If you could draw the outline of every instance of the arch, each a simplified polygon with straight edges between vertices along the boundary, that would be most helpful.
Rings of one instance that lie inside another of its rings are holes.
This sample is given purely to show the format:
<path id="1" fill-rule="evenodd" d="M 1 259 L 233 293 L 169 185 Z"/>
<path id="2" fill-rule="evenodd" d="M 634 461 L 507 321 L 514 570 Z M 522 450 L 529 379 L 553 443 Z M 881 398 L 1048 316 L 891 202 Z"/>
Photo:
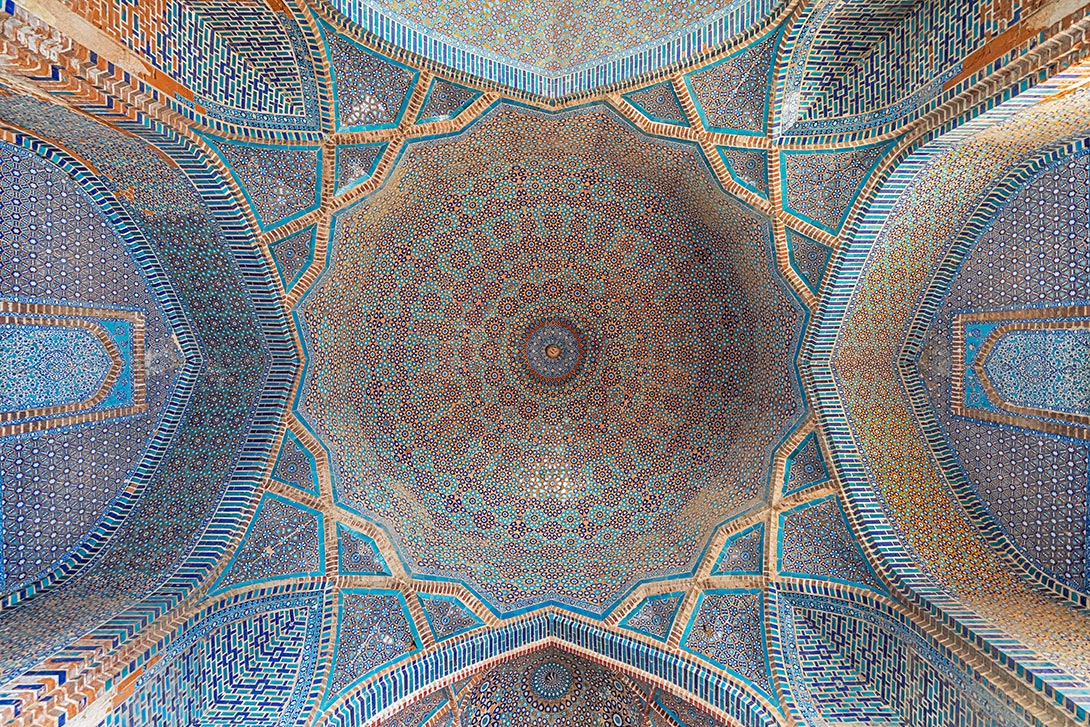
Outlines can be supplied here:
<path id="1" fill-rule="evenodd" d="M 1085 134 L 1086 95 L 1064 92 L 1084 79 L 1090 69 L 1077 67 L 916 150 L 893 171 L 838 254 L 806 351 L 821 421 L 834 445 L 832 453 L 852 514 L 867 544 L 896 585 L 927 610 L 956 624 L 978 647 L 1008 669 L 1031 674 L 1035 688 L 1046 694 L 1057 693 L 1056 701 L 1078 719 L 1086 717 L 1087 643 L 1054 641 L 1053 633 L 1067 629 L 1085 637 L 1087 619 L 1033 583 L 1035 574 L 1017 573 L 978 521 L 965 515 L 954 489 L 946 482 L 903 391 L 906 366 L 915 365 L 902 346 L 921 316 L 917 304 L 957 233 L 967 228 L 971 214 L 1012 169 L 1044 147 Z M 868 396 L 882 404 L 862 419 L 857 389 L 862 371 L 867 371 Z M 863 304 L 872 306 L 870 313 L 886 322 L 880 332 L 855 313 Z M 926 201 L 929 210 L 942 209 L 941 218 L 919 208 Z M 911 257 L 896 241 L 912 244 Z M 882 271 L 897 270 L 896 279 L 883 277 Z M 873 448 L 879 434 L 886 452 Z"/>
<path id="2" fill-rule="evenodd" d="M 606 630 L 597 625 L 568 615 L 550 611 L 536 614 L 508 623 L 497 629 L 453 639 L 436 649 L 388 670 L 340 698 L 319 720 L 321 727 L 345 727 L 372 723 L 402 706 L 433 691 L 528 651 L 554 645 L 653 684 L 686 699 L 699 702 L 707 711 L 730 718 L 736 724 L 771 727 L 779 721 L 771 704 L 737 681 L 686 657 L 670 654 L 645 642 Z"/>

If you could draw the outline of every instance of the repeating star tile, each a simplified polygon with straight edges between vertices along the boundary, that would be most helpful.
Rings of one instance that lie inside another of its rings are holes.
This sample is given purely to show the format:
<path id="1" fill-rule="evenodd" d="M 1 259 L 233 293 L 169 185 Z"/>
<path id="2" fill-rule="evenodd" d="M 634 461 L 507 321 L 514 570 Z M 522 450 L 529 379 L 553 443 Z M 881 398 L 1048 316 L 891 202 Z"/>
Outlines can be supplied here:
<path id="1" fill-rule="evenodd" d="M 134 245 L 110 221 L 105 210 L 65 170 L 24 149 L 0 142 L 0 298 L 34 297 L 74 306 L 104 308 L 139 308 L 145 315 L 144 345 L 149 365 L 145 381 L 147 410 L 143 415 L 99 422 L 95 425 L 28 433 L 0 440 L 0 593 L 7 593 L 39 579 L 84 543 L 117 495 L 124 490 L 139 465 L 147 442 L 156 434 L 158 419 L 169 401 L 181 363 L 175 336 L 163 307 L 144 275 Z M 15 371 L 0 363 L 0 409 L 9 409 L 22 386 L 11 379 Z M 30 377 L 40 385 L 51 398 L 60 389 L 46 377 Z M 36 345 L 32 347 L 40 356 L 47 348 Z M 72 354 L 71 346 L 58 347 Z"/>
<path id="2" fill-rule="evenodd" d="M 953 415 L 951 377 L 956 367 L 962 370 L 964 403 L 972 404 L 982 390 L 971 369 L 967 371 L 952 347 L 956 314 L 1004 309 L 1021 310 L 1076 305 L 1090 298 L 1090 152 L 1065 155 L 1024 182 L 971 246 L 936 306 L 916 368 L 928 395 L 930 407 L 944 433 L 943 441 L 932 445 L 937 460 L 947 462 L 953 482 L 964 478 L 1002 530 L 1026 557 L 1058 580 L 1085 593 L 1090 588 L 1088 550 L 1090 448 L 1085 438 L 1060 438 L 1031 426 L 1002 426 L 970 416 Z M 1076 403 L 1090 390 L 1084 383 L 1087 368 L 1055 344 L 1044 357 L 1030 353 L 1011 373 L 1028 386 L 1041 386 L 1050 371 L 1070 371 L 1074 393 L 1057 402 L 1057 410 Z M 1043 392 L 1055 397 L 1065 386 L 1045 386 Z M 998 362 L 994 352 L 985 362 L 990 375 Z M 966 346 L 975 338 L 971 329 L 961 327 Z M 991 407 L 986 396 L 979 403 Z M 975 326 L 983 336 L 987 329 Z"/>
<path id="3" fill-rule="evenodd" d="M 832 495 L 797 507 L 780 515 L 779 571 L 784 574 L 822 578 L 859 584 L 882 590 L 881 583 L 871 569 L 850 530 L 837 496 Z"/>
<path id="4" fill-rule="evenodd" d="M 297 576 L 316 576 L 322 573 L 324 560 L 323 515 L 319 512 L 267 492 L 262 497 L 253 519 L 227 569 L 214 586 L 212 592 L 220 592 L 239 585 Z"/>
<path id="5" fill-rule="evenodd" d="M 805 220 L 833 234 L 838 234 L 862 187 L 893 142 L 848 150 L 832 151 L 793 150 L 780 152 L 782 168 L 781 181 L 785 209 Z"/>
<path id="6" fill-rule="evenodd" d="M 725 146 L 717 146 L 716 148 L 732 179 L 742 186 L 766 199 L 768 195 L 768 152 L 764 150 Z"/>
<path id="7" fill-rule="evenodd" d="M 656 690 L 654 704 L 662 709 L 673 721 L 677 727 L 726 727 L 721 722 L 710 715 L 676 696 L 662 690 Z M 652 710 L 652 723 L 656 717 L 661 720 L 661 716 Z M 669 727 L 676 727 L 672 723 Z"/>
<path id="8" fill-rule="evenodd" d="M 327 26 L 323 26 L 333 68 L 336 88 L 337 118 L 341 131 L 389 128 L 398 125 L 419 72 L 366 49 Z"/>
<path id="9" fill-rule="evenodd" d="M 339 615 L 333 667 L 331 671 L 326 700 L 327 704 L 353 685 L 384 667 L 393 664 L 420 649 L 420 641 L 401 592 L 392 590 L 343 589 L 339 597 Z"/>
<path id="10" fill-rule="evenodd" d="M 329 445 L 339 499 L 385 525 L 414 573 L 461 580 L 499 611 L 509 612 L 553 601 L 602 614 L 638 579 L 690 572 L 702 544 L 718 524 L 761 495 L 769 454 L 803 410 L 790 355 L 802 326 L 802 313 L 774 266 L 770 221 L 721 192 L 698 149 L 647 138 L 602 105 L 551 115 L 503 103 L 458 135 L 411 143 L 381 190 L 337 216 L 331 268 L 297 312 L 310 357 L 300 413 Z M 581 366 L 561 382 L 541 384 L 523 354 L 527 331 L 551 315 L 569 321 L 589 345 Z"/>
<path id="11" fill-rule="evenodd" d="M 441 78 L 434 78 L 431 83 L 426 94 L 424 102 L 416 120 L 417 124 L 453 119 L 481 96 L 481 92 L 466 87 Z"/>
<path id="12" fill-rule="evenodd" d="M 664 81 L 648 87 L 631 92 L 623 94 L 623 98 L 635 109 L 649 120 L 674 125 L 689 126 L 686 115 L 671 81 Z"/>
<path id="13" fill-rule="evenodd" d="M 392 575 L 384 559 L 379 552 L 378 547 L 373 539 L 342 524 L 337 522 L 339 572 L 346 575 Z"/>
<path id="14" fill-rule="evenodd" d="M 291 431 L 287 430 L 281 444 L 273 467 L 272 478 L 278 481 L 292 486 L 316 496 L 320 494 L 315 459 Z"/>
<path id="15" fill-rule="evenodd" d="M 387 142 L 352 145 L 339 145 L 336 149 L 336 193 L 341 194 L 366 181 L 372 176 L 382 155 L 388 146 Z"/>
<path id="16" fill-rule="evenodd" d="M 761 575 L 763 571 L 763 561 L 764 523 L 758 523 L 732 535 L 725 541 L 722 551 L 711 571 L 711 575 Z"/>
<path id="17" fill-rule="evenodd" d="M 741 677 L 767 694 L 772 694 L 764 638 L 763 611 L 763 592 L 753 589 L 705 590 L 700 596 L 695 610 L 682 638 L 683 649 Z"/>
<path id="18" fill-rule="evenodd" d="M 803 234 L 788 228 L 786 232 L 791 264 L 812 293 L 817 293 L 824 277 L 825 271 L 832 254 L 832 249 Z"/>
<path id="19" fill-rule="evenodd" d="M 322 160 L 322 150 L 318 147 L 307 146 L 293 147 L 267 146 L 221 140 L 210 137 L 205 137 L 219 154 L 242 189 L 262 228 L 268 230 L 317 208 L 319 201 L 318 182 Z"/>
<path id="20" fill-rule="evenodd" d="M 814 433 L 809 433 L 788 457 L 786 463 L 783 495 L 789 495 L 829 481 L 830 476 L 822 454 L 820 446 Z"/>
<path id="21" fill-rule="evenodd" d="M 645 598 L 641 601 L 619 622 L 619 626 L 654 638 L 660 641 L 666 641 L 684 596 L 683 591 L 664 594 L 659 594 Z"/>
<path id="22" fill-rule="evenodd" d="M 453 597 L 420 593 L 419 598 L 428 622 L 431 627 L 437 641 L 441 642 L 484 625 L 483 621 L 459 600 Z"/>
<path id="23" fill-rule="evenodd" d="M 711 132 L 763 135 L 767 128 L 769 92 L 771 82 L 772 62 L 780 37 L 777 30 L 742 50 L 707 67 L 686 74 L 685 80 L 705 128 Z"/>

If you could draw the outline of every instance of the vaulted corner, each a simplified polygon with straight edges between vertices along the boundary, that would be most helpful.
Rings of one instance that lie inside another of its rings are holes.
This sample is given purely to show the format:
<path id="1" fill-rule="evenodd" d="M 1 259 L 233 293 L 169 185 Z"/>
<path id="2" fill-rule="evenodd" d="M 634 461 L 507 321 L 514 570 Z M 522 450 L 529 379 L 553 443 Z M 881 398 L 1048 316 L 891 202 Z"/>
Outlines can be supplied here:
<path id="1" fill-rule="evenodd" d="M 0 7 L 0 720 L 5 726 L 552 727 L 1035 727 L 1089 724 L 1090 278 L 1090 17 L 1078 0 L 719 1 L 644 3 L 387 0 L 17 0 Z"/>

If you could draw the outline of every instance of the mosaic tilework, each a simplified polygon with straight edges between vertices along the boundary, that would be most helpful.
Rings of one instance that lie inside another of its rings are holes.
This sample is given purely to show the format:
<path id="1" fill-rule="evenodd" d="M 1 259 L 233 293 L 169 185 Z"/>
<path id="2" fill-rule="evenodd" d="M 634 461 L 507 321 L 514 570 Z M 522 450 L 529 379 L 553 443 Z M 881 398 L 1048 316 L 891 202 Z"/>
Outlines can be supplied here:
<path id="1" fill-rule="evenodd" d="M 832 255 L 832 249 L 803 234 L 788 228 L 786 232 L 791 265 L 813 294 L 818 294 L 829 261 Z"/>
<path id="2" fill-rule="evenodd" d="M 657 689 L 654 696 L 654 703 L 659 707 L 676 723 L 677 727 L 724 727 L 723 723 L 705 712 L 670 693 Z M 659 716 L 652 711 L 653 718 Z"/>
<path id="3" fill-rule="evenodd" d="M 1065 158 L 1024 182 L 968 252 L 931 324 L 918 366 L 936 415 L 967 479 L 1001 527 L 1032 561 L 1064 583 L 1085 589 L 1087 581 L 1086 537 L 1088 452 L 1084 441 L 1054 436 L 1027 428 L 1002 427 L 983 421 L 971 409 L 966 416 L 951 416 L 952 329 L 956 314 L 1010 308 L 1035 309 L 1090 300 L 1090 261 L 1087 257 L 1088 223 L 1090 219 L 1090 155 L 1078 154 Z M 1048 360 L 1058 360 L 1057 351 L 1051 351 Z M 966 398 L 972 394 L 966 381 Z M 1042 427 L 1027 421 L 1023 426 Z"/>
<path id="4" fill-rule="evenodd" d="M 730 536 L 725 542 L 722 550 L 711 571 L 711 575 L 759 575 L 763 574 L 764 528 L 764 523 L 758 523 Z"/>
<path id="5" fill-rule="evenodd" d="M 355 683 L 364 679 L 385 666 L 395 663 L 418 650 L 421 642 L 402 595 L 397 591 L 358 589 L 344 589 L 340 591 L 338 627 L 333 666 L 330 676 L 326 700 L 331 700 Z"/>
<path id="6" fill-rule="evenodd" d="M 502 663 L 492 669 L 471 687 L 461 703 L 463 727 L 485 727 L 496 724 L 516 724 L 531 727 L 596 727 L 604 723 L 618 727 L 639 727 L 642 722 L 642 708 L 639 698 L 623 679 L 594 663 L 555 648 L 547 648 Z"/>
<path id="7" fill-rule="evenodd" d="M 998 339 L 983 363 L 983 371 L 1004 401 L 1016 406 L 1047 411 L 1051 413 L 1090 414 L 1090 382 L 1084 374 L 1090 370 L 1090 331 L 1084 328 L 1046 329 L 1042 327 L 1035 330 L 1006 332 Z"/>
<path id="8" fill-rule="evenodd" d="M 291 290 L 313 260 L 316 231 L 316 227 L 312 226 L 292 234 L 270 246 L 276 267 L 285 291 Z"/>
<path id="9" fill-rule="evenodd" d="M 801 505 L 780 515 L 779 572 L 786 574 L 823 578 L 866 585 L 875 588 L 883 588 L 866 560 L 850 530 L 838 498 L 834 495 Z"/>
<path id="10" fill-rule="evenodd" d="M 337 91 L 337 120 L 341 130 L 357 130 L 395 127 L 400 120 L 419 72 L 369 51 L 345 37 L 324 26 L 326 40 L 335 76 Z"/>
<path id="11" fill-rule="evenodd" d="M 834 234 L 838 233 L 868 176 L 889 148 L 889 143 L 851 150 L 827 152 L 801 150 L 780 152 L 782 171 L 782 191 L 785 208 L 805 220 Z"/>
<path id="12" fill-rule="evenodd" d="M 262 498 L 253 519 L 227 569 L 214 586 L 213 592 L 220 592 L 243 584 L 258 583 L 279 578 L 321 574 L 324 562 L 323 515 L 319 512 L 267 492 Z"/>
<path id="13" fill-rule="evenodd" d="M 685 82 L 695 103 L 703 125 L 708 131 L 749 135 L 762 135 L 767 131 L 769 98 L 773 58 L 779 43 L 780 33 L 776 32 L 763 38 L 746 48 L 705 68 L 685 74 Z"/>
<path id="14" fill-rule="evenodd" d="M 1048 308 L 1025 308 L 1015 312 L 993 311 L 974 311 L 955 314 L 952 321 L 951 410 L 955 415 L 1083 438 L 1090 436 L 1090 409 L 1086 397 L 1090 384 L 1084 372 L 1090 368 L 1086 353 L 1090 340 L 1090 318 L 1083 314 L 1089 312 L 1074 305 Z"/>
<path id="15" fill-rule="evenodd" d="M 680 591 L 675 593 L 659 594 L 645 598 L 641 601 L 619 622 L 618 626 L 643 634 L 664 642 L 666 641 L 684 596 Z"/>
<path id="16" fill-rule="evenodd" d="M 369 144 L 351 145 L 339 145 L 336 149 L 336 193 L 340 194 L 371 178 L 388 143 L 382 142 Z"/>
<path id="17" fill-rule="evenodd" d="M 445 689 L 440 689 L 424 697 L 401 709 L 389 717 L 382 720 L 378 723 L 379 727 L 422 727 L 440 711 L 449 704 Z"/>
<path id="18" fill-rule="evenodd" d="M 317 208 L 319 200 L 318 182 L 323 152 L 317 147 L 276 147 L 227 142 L 208 138 L 209 142 L 220 155 L 243 190 L 262 228 L 267 230 Z"/>
<path id="19" fill-rule="evenodd" d="M 426 618 L 434 634 L 437 641 L 443 641 L 447 639 L 467 632 L 484 625 L 483 621 L 459 600 L 453 597 L 426 594 L 420 593 L 419 598 Z"/>
<path id="20" fill-rule="evenodd" d="M 60 307 L 9 301 L 0 302 L 0 335 L 0 351 L 4 356 L 0 369 L 0 436 L 63 427 L 141 413 L 146 406 L 143 315 L 137 311 L 69 306 Z"/>
<path id="21" fill-rule="evenodd" d="M 1076 713 L 1086 705 L 1084 687 L 1090 674 L 1085 617 L 1034 590 L 1010 568 L 1022 555 L 1001 541 L 1001 534 L 976 505 L 948 450 L 943 452 L 941 424 L 928 414 L 928 390 L 903 363 L 921 356 L 928 322 L 940 305 L 923 294 L 929 288 L 942 296 L 944 281 L 957 272 L 955 249 L 963 252 L 975 235 L 987 228 L 1023 174 L 1012 170 L 1066 139 L 1085 139 L 1086 95 L 1057 92 L 1083 80 L 1079 73 L 1029 90 L 910 155 L 892 174 L 838 259 L 825 285 L 836 305 L 823 306 L 811 358 L 816 375 L 831 385 L 815 393 L 828 415 L 823 423 L 830 440 L 841 437 L 852 445 L 836 449 L 837 470 L 871 543 L 890 564 L 902 584 L 932 608 L 944 611 L 963 629 L 1066 698 L 1062 707 Z M 1048 204 L 1068 204 L 1061 194 L 1030 214 L 1052 216 Z M 1048 256 L 1052 242 L 1046 242 L 1036 253 Z M 996 444 L 993 452 L 1012 451 L 1009 445 Z M 1046 573 L 1033 575 L 1048 584 Z"/>
<path id="22" fill-rule="evenodd" d="M 285 433 L 272 470 L 272 478 L 278 481 L 292 486 L 316 496 L 320 494 L 317 473 L 317 466 L 313 457 L 289 428 Z"/>
<path id="23" fill-rule="evenodd" d="M 768 192 L 768 152 L 764 150 L 724 146 L 717 146 L 716 148 L 732 179 L 740 185 L 761 196 L 767 198 Z"/>
<path id="24" fill-rule="evenodd" d="M 772 727 L 779 723 L 751 691 L 703 661 L 668 653 L 645 640 L 638 641 L 613 631 L 608 631 L 585 619 L 579 619 L 555 611 L 529 615 L 492 629 L 483 629 L 462 639 L 452 640 L 410 662 L 395 666 L 354 692 L 335 710 L 327 713 L 330 727 L 345 727 L 365 723 L 391 702 L 429 691 L 428 685 L 488 659 L 499 659 L 515 650 L 535 645 L 550 637 L 590 654 L 591 660 L 600 657 L 666 680 L 689 685 L 693 696 L 721 710 L 742 724 L 757 727 Z M 635 680 L 622 678 L 637 704 L 643 703 L 643 695 Z M 461 691 L 462 699 L 480 682 L 479 677 Z"/>
<path id="25" fill-rule="evenodd" d="M 672 83 L 667 80 L 642 89 L 623 94 L 623 98 L 638 111 L 650 120 L 674 125 L 689 126 L 688 121 Z"/>
<path id="26" fill-rule="evenodd" d="M 141 312 L 144 318 L 144 343 L 147 359 L 144 414 L 120 420 L 20 437 L 0 438 L 0 492 L 2 496 L 0 592 L 8 593 L 38 579 L 83 543 L 145 455 L 145 447 L 170 396 L 181 365 L 180 354 L 171 338 L 172 328 L 147 279 L 143 263 L 95 201 L 65 171 L 30 152 L 0 142 L 0 297 L 52 301 L 80 307 L 126 308 Z"/>
<path id="27" fill-rule="evenodd" d="M 763 612 L 763 596 L 761 590 L 747 589 L 723 589 L 702 591 L 681 641 L 683 649 L 733 673 L 769 695 L 772 691 L 764 639 Z"/>
<path id="28" fill-rule="evenodd" d="M 264 725 L 282 727 L 306 723 L 321 639 L 324 600 L 322 593 L 290 593 L 236 604 L 209 614 L 178 637 L 136 681 L 134 694 L 108 717 L 105 727 L 173 727 L 177 725 Z"/>
<path id="29" fill-rule="evenodd" d="M 953 78 L 967 75 L 962 71 L 984 70 L 979 61 L 971 68 L 963 68 L 962 61 L 977 51 L 988 57 L 984 47 L 1041 6 L 1033 2 L 992 3 L 975 0 L 957 0 L 947 3 L 817 4 L 798 30 L 794 53 L 790 54 L 783 124 L 787 132 L 795 134 L 854 131 L 911 119 L 953 94 L 943 87 Z M 1017 42 L 994 54 L 997 59 L 1016 57 Z"/>
<path id="30" fill-rule="evenodd" d="M 463 579 L 498 610 L 511 611 L 554 599 L 601 614 L 638 578 L 691 569 L 698 550 L 718 522 L 761 493 L 771 449 L 802 410 L 790 354 L 803 317 L 772 268 L 769 222 L 721 194 L 695 149 L 646 139 L 600 106 L 552 116 L 501 104 L 460 136 L 412 144 L 382 191 L 348 210 L 336 222 L 332 269 L 304 303 L 301 315 L 310 361 L 301 411 L 330 446 L 340 499 L 388 526 L 413 571 Z M 566 324 L 579 367 L 556 382 L 541 380 L 521 347 L 541 321 Z M 345 399 L 363 402 L 355 416 L 342 416 Z M 759 327 L 728 324 L 741 318 L 769 322 Z M 364 377 L 353 363 L 363 356 L 369 366 Z M 683 353 L 698 345 L 706 354 L 698 359 Z M 537 141 L 544 134 L 557 141 L 544 149 Z"/>
<path id="31" fill-rule="evenodd" d="M 434 78 L 427 91 L 426 96 L 415 123 L 425 123 L 452 119 L 456 117 L 471 104 L 482 95 L 480 92 L 441 78 Z"/>
<path id="32" fill-rule="evenodd" d="M 760 23 L 783 5 L 772 0 L 734 0 L 724 3 L 704 1 L 671 6 L 668 10 L 652 4 L 605 5 L 591 0 L 536 5 L 523 3 L 486 3 L 474 0 L 455 8 L 430 0 L 391 3 L 384 0 L 331 0 L 332 4 L 351 22 L 395 45 L 455 69 L 525 92 L 553 99 L 613 84 L 686 60 L 710 48 L 719 48 Z M 665 23 L 674 30 L 661 35 L 653 29 Z"/>
<path id="33" fill-rule="evenodd" d="M 108 351 L 91 330 L 73 326 L 18 324 L 0 324 L 0 412 L 11 413 L 38 408 L 81 404 L 90 399 L 105 385 L 112 361 Z"/>
<path id="34" fill-rule="evenodd" d="M 784 496 L 793 494 L 826 482 L 831 478 L 815 433 L 811 431 L 787 458 L 783 491 Z"/>
<path id="35" fill-rule="evenodd" d="M 351 575 L 391 575 L 390 570 L 380 553 L 374 540 L 343 525 L 339 522 L 337 526 L 339 570 L 342 574 Z"/>
<path id="36" fill-rule="evenodd" d="M 911 724 L 923 727 L 991 727 L 1028 725 L 1002 700 L 968 676 L 964 665 L 959 665 L 938 650 L 932 642 L 887 613 L 831 599 L 793 594 L 780 596 L 782 633 L 787 657 L 787 672 L 794 704 L 810 726 L 823 727 L 847 723 L 888 726 Z"/>
<path id="37" fill-rule="evenodd" d="M 75 0 L 67 5 L 137 53 L 184 88 L 170 100 L 185 112 L 199 111 L 210 119 L 255 127 L 283 129 L 317 129 L 319 122 L 318 97 L 310 49 L 303 33 L 288 13 L 276 11 L 264 2 L 241 3 L 230 0 L 204 0 L 198 3 L 174 0 L 119 5 L 98 3 L 93 0 Z"/>

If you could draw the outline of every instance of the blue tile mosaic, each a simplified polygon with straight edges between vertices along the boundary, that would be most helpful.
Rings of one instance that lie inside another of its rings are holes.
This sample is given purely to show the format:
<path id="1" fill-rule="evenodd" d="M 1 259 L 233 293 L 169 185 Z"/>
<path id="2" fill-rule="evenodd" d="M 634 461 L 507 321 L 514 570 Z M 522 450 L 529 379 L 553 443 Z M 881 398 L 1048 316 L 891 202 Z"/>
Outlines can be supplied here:
<path id="1" fill-rule="evenodd" d="M 455 597 L 420 593 L 418 596 L 428 623 L 431 628 L 436 640 L 440 642 L 470 631 L 484 625 L 483 621 L 464 604 Z"/>
<path id="2" fill-rule="evenodd" d="M 391 575 L 389 568 L 379 551 L 378 547 L 373 539 L 338 522 L 337 528 L 339 573 L 350 575 Z"/>
<path id="3" fill-rule="evenodd" d="M 722 550 L 711 570 L 710 575 L 762 575 L 764 559 L 764 523 L 758 523 L 729 536 L 724 543 Z"/>
<path id="4" fill-rule="evenodd" d="M 213 586 L 212 594 L 240 586 L 293 577 L 321 575 L 324 569 L 323 513 L 267 492 L 262 496 L 252 521 L 245 531 L 242 541 L 229 562 L 226 570 Z"/>
<path id="5" fill-rule="evenodd" d="M 653 638 L 659 641 L 665 642 L 668 636 L 684 597 L 684 592 L 674 592 L 672 593 L 658 594 L 642 599 L 618 624 L 619 626 Z"/>

